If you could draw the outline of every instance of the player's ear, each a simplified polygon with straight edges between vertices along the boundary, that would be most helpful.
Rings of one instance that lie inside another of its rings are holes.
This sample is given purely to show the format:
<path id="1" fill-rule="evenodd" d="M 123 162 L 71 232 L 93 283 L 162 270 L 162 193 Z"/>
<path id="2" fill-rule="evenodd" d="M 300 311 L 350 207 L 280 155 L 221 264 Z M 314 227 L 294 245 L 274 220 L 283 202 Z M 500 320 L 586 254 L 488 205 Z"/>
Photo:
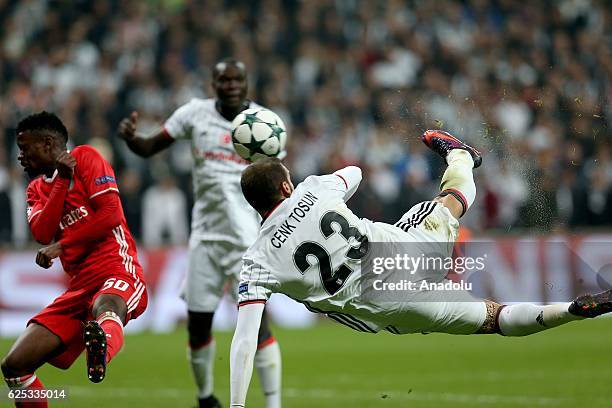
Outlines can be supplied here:
<path id="1" fill-rule="evenodd" d="M 54 148 L 56 141 L 56 140 L 53 136 L 49 135 L 44 135 L 43 138 L 42 143 L 43 141 L 43 147 L 46 152 L 50 152 Z"/>
<path id="2" fill-rule="evenodd" d="M 289 197 L 291 194 L 293 190 L 292 186 L 289 182 L 285 181 L 284 180 L 281 184 L 280 188 L 282 197 L 285 198 Z"/>

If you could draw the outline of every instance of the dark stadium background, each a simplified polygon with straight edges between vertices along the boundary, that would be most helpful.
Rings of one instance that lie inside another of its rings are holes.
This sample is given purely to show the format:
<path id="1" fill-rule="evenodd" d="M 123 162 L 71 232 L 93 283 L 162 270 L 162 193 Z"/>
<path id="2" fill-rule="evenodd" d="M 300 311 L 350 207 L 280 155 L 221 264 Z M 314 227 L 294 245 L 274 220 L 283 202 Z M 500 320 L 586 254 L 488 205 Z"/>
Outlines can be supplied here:
<path id="1" fill-rule="evenodd" d="M 65 121 L 74 144 L 90 144 L 102 151 L 116 169 L 128 222 L 151 266 L 168 259 L 168 249 L 185 251 L 192 198 L 189 145 L 181 143 L 147 161 L 133 155 L 115 133 L 120 119 L 137 109 L 141 131 L 153 130 L 190 97 L 210 97 L 210 67 L 220 58 L 234 56 L 244 61 L 249 73 L 251 98 L 280 114 L 288 125 L 288 165 L 296 182 L 313 173 L 325 173 L 353 163 L 364 169 L 364 181 L 349 205 L 358 215 L 379 221 L 395 221 L 413 204 L 435 194 L 443 163 L 420 143 L 417 136 L 427 128 L 446 128 L 485 152 L 484 166 L 476 172 L 477 202 L 463 222 L 474 237 L 563 237 L 568 240 L 596 236 L 610 243 L 612 222 L 612 82 L 612 3 L 605 0 L 435 0 L 378 1 L 342 0 L 225 0 L 90 1 L 0 0 L 0 264 L 11 256 L 21 257 L 19 268 L 4 264 L 0 284 L 6 287 L 9 274 L 21 272 L 31 263 L 31 274 L 43 274 L 34 264 L 34 245 L 25 222 L 24 192 L 27 181 L 17 163 L 14 128 L 21 117 L 42 109 L 54 111 Z M 609 406 L 610 323 L 594 322 L 583 333 L 577 324 L 527 341 L 483 338 L 451 340 L 442 335 L 413 338 L 365 337 L 323 324 L 305 333 L 278 329 L 284 356 L 287 406 L 336 406 L 348 400 L 357 406 L 470 406 Z M 194 393 L 184 355 L 186 333 L 181 329 L 170 335 L 135 335 L 115 367 L 128 373 L 102 385 L 129 406 L 167 406 L 177 400 L 190 402 Z M 91 395 L 111 403 L 89 388 L 82 367 L 65 373 L 43 371 L 52 385 L 73 384 L 75 406 L 91 406 Z M 219 394 L 227 399 L 227 344 L 219 346 Z M 8 297 L 0 298 L 0 312 L 20 308 Z M 416 361 L 410 349 L 429 357 Z M 229 343 L 230 333 L 221 335 L 219 344 Z M 5 355 L 9 342 L 0 343 L 0 355 Z M 334 365 L 321 375 L 320 367 L 330 362 Z M 421 375 L 407 376 L 407 366 Z M 257 389 L 249 394 L 260 403 Z M 148 357 L 158 352 L 159 364 Z M 50 278 L 57 285 L 59 270 Z"/>
<path id="2" fill-rule="evenodd" d="M 366 171 L 363 186 L 351 205 L 361 215 L 376 220 L 395 221 L 411 204 L 433 193 L 441 162 L 419 145 L 416 138 L 425 128 L 440 127 L 457 133 L 487 152 L 484 169 L 478 172 L 479 200 L 467 224 L 476 231 L 498 229 L 532 228 L 547 231 L 612 225 L 611 107 L 612 77 L 610 3 L 603 1 L 317 1 L 4 1 L 0 1 L 0 119 L 3 142 L 0 146 L 1 241 L 22 240 L 24 224 L 11 218 L 10 206 L 21 206 L 14 193 L 26 184 L 17 167 L 13 128 L 20 117 L 39 109 L 55 110 L 68 125 L 74 144 L 92 143 L 107 152 L 118 172 L 133 234 L 142 237 L 141 199 L 150 188 L 176 183 L 190 201 L 189 150 L 179 145 L 147 162 L 133 156 L 114 134 L 120 119 L 134 109 L 139 111 L 143 128 L 159 125 L 174 109 L 194 96 L 210 95 L 210 67 L 220 57 L 235 56 L 245 61 L 250 75 L 252 98 L 278 112 L 290 123 L 289 163 L 297 182 L 310 173 L 323 172 L 348 164 L 360 164 Z"/>

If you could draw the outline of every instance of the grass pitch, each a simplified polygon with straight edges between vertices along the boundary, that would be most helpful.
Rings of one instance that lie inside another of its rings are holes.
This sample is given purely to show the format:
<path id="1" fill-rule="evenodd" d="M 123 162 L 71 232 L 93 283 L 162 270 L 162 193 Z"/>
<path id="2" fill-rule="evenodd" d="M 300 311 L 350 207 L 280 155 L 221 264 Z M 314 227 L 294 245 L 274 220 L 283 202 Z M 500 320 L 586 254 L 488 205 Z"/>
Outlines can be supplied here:
<path id="1" fill-rule="evenodd" d="M 612 407 L 612 319 L 598 319 L 594 321 L 578 322 L 527 338 L 504 338 L 496 336 L 454 336 L 437 334 L 396 336 L 386 333 L 375 335 L 358 333 L 339 325 L 325 323 L 308 330 L 274 330 L 283 352 L 283 401 L 285 407 L 419 407 Z M 174 333 L 162 335 L 145 334 L 128 336 L 124 350 L 109 367 L 108 376 L 101 384 L 91 384 L 86 377 L 83 357 L 67 372 L 50 367 L 44 367 L 37 373 L 49 388 L 67 388 L 69 395 L 66 401 L 51 402 L 51 407 L 191 407 L 195 405 L 195 393 L 186 357 L 186 333 L 181 330 Z M 217 351 L 215 393 L 227 408 L 229 396 L 229 347 L 232 333 L 216 333 Z M 264 407 L 256 374 L 249 393 L 248 407 Z M 12 341 L 1 340 L 0 355 L 5 355 Z M 0 406 L 11 406 L 6 398 L 6 389 L 1 389 Z"/>

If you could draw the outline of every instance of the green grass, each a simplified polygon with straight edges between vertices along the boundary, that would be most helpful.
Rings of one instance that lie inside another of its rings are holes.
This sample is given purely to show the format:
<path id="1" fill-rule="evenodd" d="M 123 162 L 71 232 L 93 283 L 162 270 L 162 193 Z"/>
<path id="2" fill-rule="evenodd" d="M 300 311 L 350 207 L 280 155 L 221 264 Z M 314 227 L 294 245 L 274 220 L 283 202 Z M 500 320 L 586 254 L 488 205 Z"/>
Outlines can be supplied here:
<path id="1" fill-rule="evenodd" d="M 310 330 L 275 330 L 283 355 L 283 399 L 285 407 L 336 407 L 344 405 L 354 407 L 608 407 L 612 405 L 612 341 L 612 319 L 601 319 L 594 321 L 580 322 L 527 338 L 505 338 L 492 336 L 411 335 L 399 336 L 382 333 L 378 335 L 361 334 L 335 324 L 322 324 Z M 87 381 L 82 357 L 70 370 L 61 371 L 51 367 L 43 367 L 38 373 L 49 388 L 67 387 L 70 399 L 51 405 L 61 407 L 188 407 L 194 405 L 194 390 L 186 358 L 186 335 L 182 330 L 168 335 L 141 334 L 127 337 L 125 349 L 110 366 L 107 379 L 97 386 Z M 217 333 L 217 356 L 215 393 L 228 406 L 229 346 L 232 333 Z M 249 395 L 248 406 L 262 408 L 263 402 L 255 375 Z M 0 354 L 5 355 L 12 342 L 4 340 L 0 342 Z M 9 403 L 0 396 L 0 405 Z"/>

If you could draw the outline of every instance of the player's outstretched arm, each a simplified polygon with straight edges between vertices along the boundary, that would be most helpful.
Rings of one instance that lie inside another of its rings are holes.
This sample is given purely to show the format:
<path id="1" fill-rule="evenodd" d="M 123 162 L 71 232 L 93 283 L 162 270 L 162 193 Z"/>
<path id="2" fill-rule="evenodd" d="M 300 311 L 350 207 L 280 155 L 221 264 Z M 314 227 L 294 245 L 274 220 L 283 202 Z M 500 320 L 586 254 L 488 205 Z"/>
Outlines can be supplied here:
<path id="1" fill-rule="evenodd" d="M 352 196 L 357 190 L 362 179 L 362 172 L 360 168 L 356 166 L 349 166 L 342 169 L 336 171 L 334 174 L 341 178 L 345 185 L 347 190 L 344 196 L 344 201 L 346 201 L 352 197 Z"/>
<path id="2" fill-rule="evenodd" d="M 129 117 L 123 119 L 120 123 L 118 130 L 119 137 L 125 140 L 129 148 L 135 153 L 144 157 L 149 157 L 165 149 L 173 143 L 174 139 L 168 136 L 163 129 L 149 136 L 138 135 L 136 132 L 136 128 L 138 117 L 138 113 L 133 111 Z"/>
<path id="3" fill-rule="evenodd" d="M 247 393 L 252 373 L 254 357 L 257 349 L 257 337 L 265 305 L 263 302 L 243 305 L 239 308 L 237 324 L 231 345 L 230 360 L 230 379 L 231 407 L 245 407 Z"/>

